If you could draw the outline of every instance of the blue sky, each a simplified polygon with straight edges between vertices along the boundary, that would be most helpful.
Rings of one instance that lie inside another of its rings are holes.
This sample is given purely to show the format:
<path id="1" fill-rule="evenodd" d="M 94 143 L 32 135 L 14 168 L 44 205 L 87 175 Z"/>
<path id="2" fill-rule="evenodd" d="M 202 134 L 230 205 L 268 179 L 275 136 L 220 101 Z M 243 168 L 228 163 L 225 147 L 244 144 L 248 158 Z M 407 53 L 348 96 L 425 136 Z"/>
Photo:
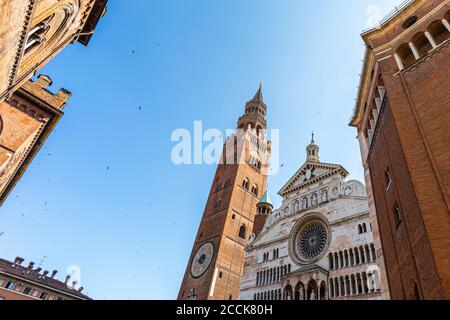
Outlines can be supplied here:
<path id="1" fill-rule="evenodd" d="M 100 23 L 88 48 L 76 44 L 66 49 L 41 71 L 54 79 L 54 90 L 64 87 L 73 92 L 63 118 L 5 204 L 0 210 L 0 256 L 9 259 L 19 256 L 38 262 L 43 260 L 43 269 L 59 269 L 59 279 L 64 279 L 68 266 L 80 266 L 82 286 L 93 299 L 175 299 L 178 291 L 215 171 L 215 166 L 201 165 L 175 166 L 171 161 L 171 133 L 179 127 L 193 131 L 194 121 L 201 120 L 204 128 L 234 128 L 246 102 L 254 95 L 261 79 L 264 83 L 264 96 L 268 109 L 268 126 L 280 130 L 280 162 L 286 165 L 269 182 L 270 194 L 276 205 L 281 202 L 276 193 L 305 160 L 305 147 L 314 129 L 322 161 L 343 164 L 351 173 L 350 178 L 364 180 L 355 130 L 347 125 L 353 110 L 364 50 L 360 33 L 374 16 L 387 13 L 399 2 L 394 0 L 372 1 L 229 0 L 223 1 L 149 0 L 110 0 L 108 14 Z"/>

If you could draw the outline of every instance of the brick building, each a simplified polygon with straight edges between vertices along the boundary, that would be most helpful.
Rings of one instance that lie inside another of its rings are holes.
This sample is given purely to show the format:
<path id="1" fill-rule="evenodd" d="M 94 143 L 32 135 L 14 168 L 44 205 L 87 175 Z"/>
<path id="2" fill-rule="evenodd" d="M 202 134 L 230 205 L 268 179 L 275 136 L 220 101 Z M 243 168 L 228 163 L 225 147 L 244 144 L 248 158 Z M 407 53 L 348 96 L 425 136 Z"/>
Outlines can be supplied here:
<path id="1" fill-rule="evenodd" d="M 256 211 L 256 205 L 265 191 L 270 154 L 270 141 L 267 141 L 264 132 L 266 128 L 266 114 L 267 108 L 263 100 L 261 85 L 255 96 L 246 104 L 245 113 L 238 121 L 238 129 L 234 135 L 230 136 L 225 144 L 221 163 L 218 166 L 189 261 L 178 296 L 182 300 L 194 299 L 203 300 L 231 300 L 238 299 L 240 282 L 243 270 L 244 250 L 253 227 Z"/>
<path id="2" fill-rule="evenodd" d="M 406 2 L 380 23 L 378 27 L 364 32 L 362 36 L 367 47 L 356 107 L 350 125 L 357 128 L 366 181 L 371 196 L 370 203 L 376 241 L 382 244 L 387 277 L 391 299 L 450 299 L 450 125 L 450 12 L 450 0 L 414 0 Z"/>
<path id="3" fill-rule="evenodd" d="M 62 115 L 62 110 L 71 93 L 63 89 L 54 95 L 48 90 L 51 82 L 49 77 L 41 76 L 34 82 L 30 80 L 33 76 L 62 50 L 68 45 L 77 41 L 83 44 L 87 45 L 100 18 L 105 12 L 107 0 L 0 0 L 1 21 L 0 28 L 0 104 L 0 205 L 2 204 Z"/>
<path id="4" fill-rule="evenodd" d="M 77 283 L 71 280 L 71 276 L 67 276 L 64 282 L 56 279 L 57 272 L 55 269 L 52 273 L 39 267 L 34 269 L 34 262 L 30 262 L 28 266 L 22 265 L 25 259 L 18 257 L 12 262 L 4 259 L 0 259 L 0 300 L 91 300 L 88 296 L 82 293 L 83 287 L 77 289 Z"/>
<path id="5" fill-rule="evenodd" d="M 363 184 L 355 180 L 346 181 L 348 173 L 341 165 L 319 162 L 319 147 L 312 141 L 307 148 L 307 160 L 278 193 L 283 198 L 281 207 L 274 211 L 266 193 L 258 205 L 255 227 L 245 251 L 244 273 L 241 281 L 240 298 L 244 300 L 355 300 L 388 299 L 386 283 L 380 283 L 380 268 L 377 261 L 382 252 L 375 249 L 366 191 Z"/>

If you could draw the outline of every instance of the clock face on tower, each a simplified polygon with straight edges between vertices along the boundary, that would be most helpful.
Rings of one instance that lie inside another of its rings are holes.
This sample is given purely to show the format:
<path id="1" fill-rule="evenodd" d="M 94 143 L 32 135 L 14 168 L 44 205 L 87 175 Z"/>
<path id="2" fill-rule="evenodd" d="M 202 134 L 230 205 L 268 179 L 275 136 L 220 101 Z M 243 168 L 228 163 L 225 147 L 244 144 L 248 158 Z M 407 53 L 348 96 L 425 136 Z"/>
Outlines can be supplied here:
<path id="1" fill-rule="evenodd" d="M 192 277 L 196 279 L 201 277 L 208 269 L 211 264 L 214 254 L 214 246 L 212 242 L 207 242 L 200 247 L 197 251 L 195 255 L 191 264 L 190 272 Z"/>

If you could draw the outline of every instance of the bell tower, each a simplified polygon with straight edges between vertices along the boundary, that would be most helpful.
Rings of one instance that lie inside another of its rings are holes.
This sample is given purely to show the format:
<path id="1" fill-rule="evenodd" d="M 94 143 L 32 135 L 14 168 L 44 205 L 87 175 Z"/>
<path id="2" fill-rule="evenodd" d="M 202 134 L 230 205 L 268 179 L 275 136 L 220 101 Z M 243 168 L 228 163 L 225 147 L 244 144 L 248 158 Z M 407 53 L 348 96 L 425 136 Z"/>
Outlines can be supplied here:
<path id="1" fill-rule="evenodd" d="M 221 163 L 218 165 L 191 254 L 178 296 L 178 300 L 235 300 L 239 298 L 240 281 L 243 272 L 244 250 L 252 231 L 258 204 L 266 189 L 271 146 L 265 135 L 267 108 L 263 100 L 262 87 L 262 82 L 254 97 L 246 104 L 244 114 L 239 118 L 236 132 L 228 138 L 225 144 Z"/>

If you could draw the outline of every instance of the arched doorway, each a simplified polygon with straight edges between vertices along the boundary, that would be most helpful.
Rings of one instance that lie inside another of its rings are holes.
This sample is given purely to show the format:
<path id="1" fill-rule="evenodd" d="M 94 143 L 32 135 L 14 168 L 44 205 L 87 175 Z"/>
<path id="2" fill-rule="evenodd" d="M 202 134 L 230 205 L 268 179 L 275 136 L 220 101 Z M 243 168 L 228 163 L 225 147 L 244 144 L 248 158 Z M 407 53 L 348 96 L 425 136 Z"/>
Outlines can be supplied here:
<path id="1" fill-rule="evenodd" d="M 291 285 L 287 285 L 284 289 L 283 296 L 283 300 L 293 300 L 293 292 L 292 287 Z"/>

